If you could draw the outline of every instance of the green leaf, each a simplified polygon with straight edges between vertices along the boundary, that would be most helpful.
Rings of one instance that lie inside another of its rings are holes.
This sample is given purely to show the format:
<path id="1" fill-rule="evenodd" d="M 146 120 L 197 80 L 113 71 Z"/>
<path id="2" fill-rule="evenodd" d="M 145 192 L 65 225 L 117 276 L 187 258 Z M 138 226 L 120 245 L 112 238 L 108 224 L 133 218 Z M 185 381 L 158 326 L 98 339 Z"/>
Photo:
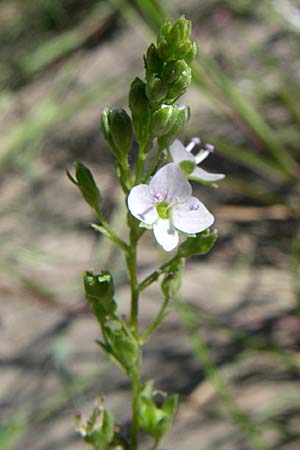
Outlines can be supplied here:
<path id="1" fill-rule="evenodd" d="M 213 246 L 217 238 L 217 230 L 215 229 L 211 232 L 210 230 L 206 230 L 202 232 L 197 234 L 195 238 L 189 238 L 181 244 L 179 248 L 178 253 L 181 257 L 187 257 L 198 254 L 203 255 L 209 252 Z"/>

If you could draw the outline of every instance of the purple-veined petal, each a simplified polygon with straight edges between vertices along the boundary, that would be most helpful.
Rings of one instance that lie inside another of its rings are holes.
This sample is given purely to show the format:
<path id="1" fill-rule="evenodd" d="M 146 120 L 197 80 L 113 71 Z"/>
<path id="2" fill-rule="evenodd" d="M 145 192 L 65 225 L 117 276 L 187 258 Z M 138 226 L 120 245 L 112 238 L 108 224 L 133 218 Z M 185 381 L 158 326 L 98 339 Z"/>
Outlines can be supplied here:
<path id="1" fill-rule="evenodd" d="M 171 155 L 173 161 L 178 164 L 182 161 L 188 160 L 191 161 L 195 162 L 195 157 L 188 151 L 186 149 L 182 143 L 177 139 L 176 139 L 169 148 Z"/>
<path id="2" fill-rule="evenodd" d="M 183 203 L 177 205 L 173 208 L 172 215 L 172 221 L 176 229 L 185 233 L 190 234 L 198 233 L 202 231 L 211 226 L 214 222 L 214 218 L 213 216 L 204 205 L 204 204 L 194 197 L 190 197 L 188 200 Z"/>
<path id="3" fill-rule="evenodd" d="M 132 188 L 129 194 L 128 199 L 128 207 L 132 215 L 143 222 L 150 225 L 154 223 L 157 220 L 158 216 L 150 191 L 149 186 L 145 184 L 141 184 Z"/>
<path id="4" fill-rule="evenodd" d="M 210 173 L 199 167 L 196 167 L 193 171 L 190 176 L 192 178 L 198 178 L 202 180 L 212 182 L 220 180 L 224 178 L 225 176 L 224 174 Z"/>
<path id="5" fill-rule="evenodd" d="M 171 202 L 183 201 L 190 197 L 192 190 L 190 183 L 188 182 L 183 173 L 176 163 L 169 163 L 160 169 L 154 176 L 150 182 L 149 186 L 151 195 L 153 197 L 160 195 L 162 199 Z"/>
<path id="6" fill-rule="evenodd" d="M 153 229 L 155 237 L 157 241 L 162 247 L 166 251 L 170 251 L 174 249 L 178 244 L 179 240 L 178 233 L 169 219 L 158 219 L 156 223 L 153 225 Z"/>

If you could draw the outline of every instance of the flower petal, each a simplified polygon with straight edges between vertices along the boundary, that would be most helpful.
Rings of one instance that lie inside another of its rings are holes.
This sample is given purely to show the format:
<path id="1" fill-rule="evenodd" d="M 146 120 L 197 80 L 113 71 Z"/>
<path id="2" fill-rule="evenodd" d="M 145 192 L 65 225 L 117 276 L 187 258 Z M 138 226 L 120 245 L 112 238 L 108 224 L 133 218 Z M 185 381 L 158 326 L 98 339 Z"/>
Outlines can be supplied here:
<path id="1" fill-rule="evenodd" d="M 192 189 L 190 183 L 188 182 L 183 173 L 176 163 L 169 163 L 160 169 L 154 176 L 150 182 L 149 186 L 151 195 L 154 196 L 160 195 L 162 199 L 169 202 L 178 201 L 184 201 L 191 196 Z"/>
<path id="2" fill-rule="evenodd" d="M 143 222 L 147 224 L 153 224 L 157 220 L 158 216 L 150 191 L 149 186 L 145 184 L 141 184 L 132 188 L 129 194 L 128 199 L 128 207 L 132 215 Z"/>
<path id="3" fill-rule="evenodd" d="M 193 171 L 190 176 L 192 178 L 198 178 L 202 180 L 212 182 L 220 180 L 224 178 L 225 176 L 224 174 L 210 173 L 202 169 L 203 168 L 196 167 Z"/>
<path id="4" fill-rule="evenodd" d="M 173 208 L 172 221 L 175 227 L 180 231 L 190 234 L 198 233 L 204 230 L 210 226 L 214 223 L 214 218 L 212 214 L 208 211 L 204 204 L 194 197 L 190 197 L 188 200 L 183 203 L 179 204 Z"/>
<path id="5" fill-rule="evenodd" d="M 182 161 L 189 160 L 195 162 L 195 157 L 188 151 L 186 149 L 182 143 L 177 139 L 176 139 L 169 148 L 171 155 L 173 161 L 178 164 Z"/>
<path id="6" fill-rule="evenodd" d="M 153 229 L 155 237 L 157 241 L 162 247 L 166 251 L 170 251 L 174 249 L 178 245 L 179 239 L 178 234 L 176 230 L 169 219 L 158 219 L 156 223 L 153 225 Z"/>

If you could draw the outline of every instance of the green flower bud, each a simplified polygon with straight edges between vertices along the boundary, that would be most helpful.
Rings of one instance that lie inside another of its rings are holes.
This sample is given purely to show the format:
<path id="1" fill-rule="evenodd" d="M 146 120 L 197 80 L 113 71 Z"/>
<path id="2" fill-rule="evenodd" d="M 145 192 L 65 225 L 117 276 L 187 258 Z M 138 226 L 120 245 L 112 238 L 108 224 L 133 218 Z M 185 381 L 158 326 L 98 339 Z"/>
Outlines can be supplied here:
<path id="1" fill-rule="evenodd" d="M 159 56 L 160 56 L 162 60 L 167 61 L 172 59 L 172 49 L 170 45 L 167 40 L 164 39 L 159 43 L 157 47 Z"/>
<path id="2" fill-rule="evenodd" d="M 166 103 L 173 103 L 174 101 L 185 93 L 191 82 L 192 77 L 191 74 L 191 69 L 189 68 L 180 78 L 169 86 L 168 93 L 166 99 Z"/>
<path id="3" fill-rule="evenodd" d="M 178 395 L 173 395 L 166 397 L 161 406 L 157 406 L 153 394 L 153 381 L 151 380 L 145 384 L 140 394 L 139 403 L 139 413 L 138 417 L 139 425 L 144 431 L 156 439 L 160 439 L 166 432 L 170 426 L 175 413 L 178 401 Z"/>
<path id="4" fill-rule="evenodd" d="M 169 21 L 167 20 L 162 24 L 161 29 L 158 37 L 158 41 L 159 41 L 165 37 L 169 35 L 169 34 L 172 29 L 172 23 Z"/>
<path id="5" fill-rule="evenodd" d="M 187 63 L 183 60 L 176 60 L 172 61 L 169 61 L 165 66 L 163 70 L 161 78 L 165 83 L 170 84 L 178 80 L 181 76 L 187 72 L 191 73 L 191 70 Z"/>
<path id="6" fill-rule="evenodd" d="M 109 118 L 110 112 L 109 108 L 105 108 L 101 116 L 101 128 L 103 133 L 106 140 L 109 140 L 110 138 L 110 129 Z"/>
<path id="7" fill-rule="evenodd" d="M 161 73 L 163 62 L 158 53 L 156 46 L 152 43 L 147 50 L 146 56 L 145 59 L 145 64 L 147 72 L 149 72 L 159 74 Z"/>
<path id="8" fill-rule="evenodd" d="M 129 106 L 131 110 L 133 115 L 141 116 L 145 116 L 148 112 L 149 105 L 149 101 L 146 95 L 146 84 L 142 80 L 137 77 L 133 81 L 130 88 L 129 95 Z"/>
<path id="9" fill-rule="evenodd" d="M 189 40 L 191 32 L 191 22 L 188 20 L 183 16 L 181 16 L 175 23 L 170 31 L 169 30 L 168 36 L 169 40 L 175 42 L 183 42 Z"/>
<path id="10" fill-rule="evenodd" d="M 174 141 L 177 136 L 183 129 L 185 127 L 189 117 L 189 112 L 188 108 L 184 105 L 179 105 L 181 106 L 173 106 L 173 108 L 175 108 L 174 116 L 175 114 L 175 119 L 171 128 L 168 132 L 168 133 L 158 138 L 158 143 L 161 149 L 162 148 L 166 148 Z"/>
<path id="11" fill-rule="evenodd" d="M 122 321 L 115 319 L 105 323 L 103 327 L 103 331 L 105 339 L 105 343 L 100 344 L 104 351 L 128 373 L 129 373 L 134 366 L 139 355 L 139 346 L 136 340 L 132 334 Z"/>
<path id="12" fill-rule="evenodd" d="M 143 81 L 138 78 L 135 78 L 131 85 L 129 95 L 129 106 L 132 112 L 132 118 L 135 131 L 138 142 L 143 142 L 144 144 L 147 140 L 149 132 L 149 126 L 151 113 L 149 107 L 149 101 L 146 95 L 146 85 Z"/>
<path id="13" fill-rule="evenodd" d="M 191 27 L 191 22 L 187 20 L 183 17 L 180 17 L 173 25 L 169 22 L 167 22 L 162 26 L 158 40 L 157 45 L 157 49 L 159 55 L 163 61 L 167 61 L 179 59 L 184 59 L 187 57 L 186 61 L 190 62 L 192 58 L 191 57 L 194 52 L 193 48 L 194 44 L 190 41 Z"/>
<path id="14" fill-rule="evenodd" d="M 217 238 L 217 234 L 216 230 L 210 231 L 211 230 L 206 230 L 197 234 L 196 237 L 192 237 L 187 239 L 180 245 L 178 253 L 183 257 L 187 257 L 198 254 L 202 255 L 208 253 L 213 246 Z"/>
<path id="15" fill-rule="evenodd" d="M 184 56 L 184 60 L 189 64 L 191 64 L 191 63 L 197 54 L 197 45 L 194 41 L 194 43 L 190 44 L 190 48 L 188 50 L 185 54 Z"/>
<path id="16" fill-rule="evenodd" d="M 94 275 L 92 271 L 86 271 L 83 276 L 83 281 L 85 290 L 86 298 L 88 302 L 92 307 L 94 313 L 99 323 L 103 324 L 107 317 L 113 317 L 117 307 L 116 303 L 114 299 L 114 287 L 112 275 L 107 271 L 103 271 L 99 274 Z"/>
<path id="17" fill-rule="evenodd" d="M 167 87 L 160 78 L 156 77 L 152 75 L 147 78 L 146 94 L 149 100 L 152 107 L 158 105 L 163 102 L 164 99 L 167 94 L 168 89 Z"/>
<path id="18" fill-rule="evenodd" d="M 77 162 L 75 165 L 75 175 L 76 179 L 73 178 L 71 174 L 67 170 L 67 175 L 71 182 L 77 186 L 88 205 L 93 209 L 98 208 L 101 201 L 101 195 L 91 172 L 83 163 Z"/>
<path id="19" fill-rule="evenodd" d="M 110 127 L 110 134 L 114 144 L 117 150 L 121 156 L 127 155 L 132 145 L 133 139 L 132 125 L 131 120 L 129 116 L 126 111 L 122 108 L 114 108 L 110 113 L 109 117 Z"/>
<path id="20" fill-rule="evenodd" d="M 168 105 L 162 105 L 159 109 L 154 112 L 151 119 L 151 123 L 150 128 L 152 137 L 157 137 L 162 136 L 166 134 L 170 131 L 174 124 L 178 113 L 176 106 Z"/>

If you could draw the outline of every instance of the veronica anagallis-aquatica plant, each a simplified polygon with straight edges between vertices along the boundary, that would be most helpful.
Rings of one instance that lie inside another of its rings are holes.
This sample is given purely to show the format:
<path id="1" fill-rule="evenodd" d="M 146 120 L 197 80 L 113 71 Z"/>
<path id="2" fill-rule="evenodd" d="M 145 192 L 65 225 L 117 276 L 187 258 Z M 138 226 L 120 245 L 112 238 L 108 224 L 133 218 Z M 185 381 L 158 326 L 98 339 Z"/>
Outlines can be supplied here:
<path id="1" fill-rule="evenodd" d="M 162 25 L 156 44 L 152 43 L 148 48 L 144 57 L 145 79 L 134 78 L 129 91 L 129 114 L 124 108 L 105 109 L 101 118 L 101 127 L 106 141 L 114 156 L 117 176 L 124 195 L 127 209 L 128 239 L 117 234 L 104 216 L 100 191 L 91 172 L 84 164 L 76 162 L 74 176 L 67 172 L 71 181 L 77 186 L 88 205 L 94 210 L 99 222 L 93 225 L 94 229 L 101 233 L 123 252 L 125 257 L 131 294 L 131 305 L 128 317 L 119 314 L 112 274 L 105 269 L 98 273 L 87 271 L 82 275 L 86 298 L 99 324 L 102 335 L 98 342 L 101 348 L 130 379 L 132 396 L 130 432 L 128 436 L 116 422 L 111 412 L 105 408 L 101 399 L 88 419 L 77 418 L 77 428 L 83 439 L 97 450 L 137 450 L 141 430 L 153 439 L 151 450 L 158 449 L 162 438 L 172 423 L 176 409 L 178 398 L 176 394 L 164 394 L 158 403 L 154 387 L 154 380 L 141 380 L 142 349 L 145 343 L 149 340 L 164 318 L 169 304 L 181 286 L 181 278 L 185 259 L 195 254 L 206 254 L 216 241 L 216 231 L 210 229 L 214 222 L 214 217 L 200 200 L 192 195 L 192 188 L 188 178 L 209 185 L 223 178 L 223 174 L 210 174 L 197 166 L 214 148 L 208 144 L 194 152 L 201 140 L 194 138 L 186 147 L 176 138 L 186 125 L 189 118 L 189 107 L 176 102 L 186 91 L 191 81 L 191 63 L 197 51 L 196 44 L 191 41 L 191 23 L 182 16 L 174 23 L 167 21 Z M 138 279 L 137 249 L 140 238 L 147 229 L 151 229 L 158 244 L 166 252 L 173 251 L 171 257 L 143 280 Z M 140 296 L 155 281 L 161 282 L 162 300 L 160 309 L 147 329 L 141 330 L 139 326 L 139 308 Z M 128 156 L 135 138 L 138 145 L 137 157 L 129 163 Z"/>

